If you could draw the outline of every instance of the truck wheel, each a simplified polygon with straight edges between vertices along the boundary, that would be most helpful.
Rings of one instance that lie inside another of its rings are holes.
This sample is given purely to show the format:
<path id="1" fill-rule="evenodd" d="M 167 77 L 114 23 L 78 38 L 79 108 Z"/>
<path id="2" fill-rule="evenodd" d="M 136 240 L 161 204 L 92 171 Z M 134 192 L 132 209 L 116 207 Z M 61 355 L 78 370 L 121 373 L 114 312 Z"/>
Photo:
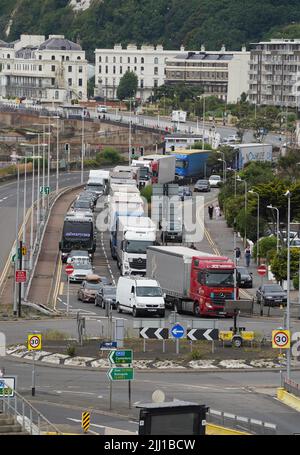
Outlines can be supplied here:
<path id="1" fill-rule="evenodd" d="M 193 312 L 195 317 L 200 317 L 201 315 L 201 313 L 199 305 L 196 301 L 194 305 L 194 310 Z"/>
<path id="2" fill-rule="evenodd" d="M 132 314 L 135 319 L 137 316 L 137 311 L 136 307 L 133 307 L 133 311 Z"/>
<path id="3" fill-rule="evenodd" d="M 120 307 L 119 301 L 117 304 L 117 311 L 118 313 L 122 313 L 122 309 Z"/>

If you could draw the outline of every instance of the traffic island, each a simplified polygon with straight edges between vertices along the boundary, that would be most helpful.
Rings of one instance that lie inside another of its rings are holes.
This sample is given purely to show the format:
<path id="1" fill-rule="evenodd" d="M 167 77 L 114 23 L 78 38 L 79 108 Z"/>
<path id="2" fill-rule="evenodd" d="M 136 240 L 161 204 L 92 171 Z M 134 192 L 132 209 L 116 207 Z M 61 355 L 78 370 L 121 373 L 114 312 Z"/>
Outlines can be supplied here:
<path id="1" fill-rule="evenodd" d="M 300 396 L 297 396 L 289 392 L 282 387 L 281 387 L 277 389 L 277 398 L 286 405 L 294 409 L 299 412 L 300 412 Z"/>

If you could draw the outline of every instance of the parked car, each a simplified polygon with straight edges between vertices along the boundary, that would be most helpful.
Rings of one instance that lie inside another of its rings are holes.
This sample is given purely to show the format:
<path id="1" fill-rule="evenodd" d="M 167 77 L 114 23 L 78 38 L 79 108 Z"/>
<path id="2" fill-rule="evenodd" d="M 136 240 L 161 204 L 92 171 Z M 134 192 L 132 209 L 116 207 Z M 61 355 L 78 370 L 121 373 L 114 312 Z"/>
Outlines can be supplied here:
<path id="1" fill-rule="evenodd" d="M 264 306 L 279 306 L 282 304 L 286 305 L 287 301 L 287 297 L 286 293 L 280 285 L 276 284 L 266 284 L 264 285 L 259 287 L 256 293 L 257 303 L 263 303 Z"/>
<path id="2" fill-rule="evenodd" d="M 181 186 L 183 187 L 179 187 L 178 194 L 182 201 L 183 201 L 187 198 L 188 198 L 192 197 L 192 192 L 190 188 L 186 186 Z"/>
<path id="3" fill-rule="evenodd" d="M 253 275 L 251 272 L 250 273 L 246 267 L 237 267 L 237 282 L 240 288 L 252 288 L 253 286 Z"/>
<path id="4" fill-rule="evenodd" d="M 99 290 L 103 285 L 102 281 L 98 281 L 92 280 L 89 279 L 89 276 L 87 276 L 87 280 L 83 281 L 81 286 L 77 294 L 78 300 L 80 300 L 83 302 L 90 303 L 90 302 L 94 304 L 97 293 Z"/>
<path id="5" fill-rule="evenodd" d="M 97 112 L 100 113 L 107 113 L 107 106 L 103 105 L 99 105 L 98 107 L 97 105 Z"/>
<path id="6" fill-rule="evenodd" d="M 91 262 L 73 262 L 72 264 L 74 268 L 73 274 L 69 275 L 70 282 L 80 282 L 84 281 L 87 277 L 88 275 L 92 275 L 94 271 Z"/>
<path id="7" fill-rule="evenodd" d="M 218 187 L 222 181 L 221 176 L 219 175 L 212 175 L 209 177 L 209 181 L 210 187 Z"/>
<path id="8" fill-rule="evenodd" d="M 298 239 L 295 239 L 291 240 L 290 245 L 291 247 L 296 248 L 300 248 L 300 239 L 296 238 Z"/>
<path id="9" fill-rule="evenodd" d="M 195 183 L 194 188 L 194 192 L 210 192 L 211 190 L 209 181 L 205 179 L 201 180 L 199 180 Z"/>
<path id="10" fill-rule="evenodd" d="M 99 290 L 96 296 L 95 303 L 96 306 L 99 306 L 105 309 L 107 305 L 111 305 L 115 310 L 116 306 L 116 286 L 110 285 L 104 285 Z"/>

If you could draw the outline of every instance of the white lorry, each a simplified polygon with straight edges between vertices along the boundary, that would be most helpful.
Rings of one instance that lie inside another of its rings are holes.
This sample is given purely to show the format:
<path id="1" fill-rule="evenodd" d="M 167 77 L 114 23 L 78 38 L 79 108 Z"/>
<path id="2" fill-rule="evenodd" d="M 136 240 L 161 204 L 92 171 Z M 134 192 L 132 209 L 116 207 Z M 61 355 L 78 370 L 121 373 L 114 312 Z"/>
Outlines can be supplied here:
<path id="1" fill-rule="evenodd" d="M 149 168 L 151 183 L 154 184 L 164 184 L 173 182 L 175 178 L 176 162 L 176 157 L 173 155 L 163 155 L 156 154 L 144 156 L 142 161 L 145 163 L 149 162 Z"/>
<path id="2" fill-rule="evenodd" d="M 122 311 L 132 313 L 134 318 L 143 314 L 150 315 L 156 314 L 163 318 L 165 317 L 165 302 L 163 293 L 159 284 L 156 280 L 147 278 L 126 276 L 127 277 L 120 277 L 118 281 L 116 293 L 116 304 L 118 313 L 122 313 Z"/>
<path id="3" fill-rule="evenodd" d="M 174 122 L 185 123 L 186 121 L 187 116 L 187 112 L 185 111 L 178 110 L 174 110 L 173 112 L 172 110 L 172 114 L 171 121 Z"/>
<path id="4" fill-rule="evenodd" d="M 89 191 L 96 193 L 99 197 L 101 195 L 105 192 L 109 178 L 109 171 L 99 170 L 90 170 L 89 174 L 89 178 L 86 186 L 85 187 L 86 190 Z"/>
<path id="5" fill-rule="evenodd" d="M 150 218 L 146 217 L 124 216 L 117 217 L 115 236 L 115 250 L 117 259 L 117 263 L 122 276 L 135 274 L 142 275 L 146 274 L 146 268 L 147 248 L 154 245 L 156 240 L 156 225 Z"/>

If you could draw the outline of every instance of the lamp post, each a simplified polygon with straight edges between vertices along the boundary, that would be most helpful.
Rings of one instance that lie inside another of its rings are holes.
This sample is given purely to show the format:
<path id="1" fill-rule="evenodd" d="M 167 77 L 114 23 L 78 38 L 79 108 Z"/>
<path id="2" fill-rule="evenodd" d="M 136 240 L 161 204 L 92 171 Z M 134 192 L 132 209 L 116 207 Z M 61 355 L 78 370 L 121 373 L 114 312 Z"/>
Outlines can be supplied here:
<path id="1" fill-rule="evenodd" d="M 245 219 L 244 232 L 245 230 L 244 237 L 244 243 L 246 247 L 247 237 L 247 197 L 248 187 L 247 182 L 246 180 L 242 180 L 239 176 L 237 179 L 237 182 L 243 182 L 245 185 Z"/>
<path id="2" fill-rule="evenodd" d="M 204 136 L 205 120 L 205 95 L 203 98 L 203 121 L 202 136 L 202 150 L 204 150 Z"/>
<path id="3" fill-rule="evenodd" d="M 218 161 L 223 163 L 223 180 L 225 184 L 226 182 L 226 170 L 227 164 L 225 160 L 221 158 L 218 158 Z"/>
<path id="4" fill-rule="evenodd" d="M 275 210 L 277 213 L 277 230 L 276 228 L 277 245 L 276 250 L 278 254 L 279 250 L 279 209 L 276 207 L 271 206 L 273 205 L 269 205 L 266 207 L 272 210 Z"/>
<path id="5" fill-rule="evenodd" d="M 129 154 L 128 161 L 129 159 L 129 165 L 131 165 L 131 157 L 132 139 L 132 125 L 131 116 L 132 112 L 131 105 L 132 100 L 130 97 L 129 102 L 130 108 L 129 125 L 129 136 L 128 140 Z"/>
<path id="6" fill-rule="evenodd" d="M 83 178 L 84 160 L 85 147 L 84 138 L 84 117 L 85 111 L 83 108 L 82 115 L 82 137 L 81 154 L 81 184 L 83 184 Z M 58 154 L 58 144 L 57 146 L 57 156 Z M 58 181 L 57 183 L 57 192 L 58 190 Z M 58 127 L 57 130 L 58 132 Z M 58 156 L 57 159 L 58 161 Z"/>
<path id="7" fill-rule="evenodd" d="M 288 201 L 288 214 L 287 237 L 287 298 L 286 315 L 285 326 L 286 330 L 290 330 L 290 233 L 291 211 L 291 193 L 288 189 L 284 195 L 287 197 Z M 290 379 L 291 363 L 291 353 L 289 348 L 287 351 L 287 379 Z"/>
<path id="8" fill-rule="evenodd" d="M 237 177 L 238 171 L 234 169 L 230 168 L 232 167 L 227 167 L 227 170 L 230 171 L 234 172 L 234 195 L 236 199 L 237 193 Z"/>
<path id="9" fill-rule="evenodd" d="M 18 246 L 19 241 L 18 237 L 19 227 L 19 206 L 20 180 L 20 176 L 18 162 L 17 163 L 17 197 L 16 218 L 16 223 L 15 227 L 16 235 L 15 245 L 16 243 L 15 256 L 15 260 L 14 264 L 15 266 L 14 268 L 16 273 L 19 255 L 18 252 Z M 16 316 L 18 313 L 17 292 L 17 287 L 16 280 L 14 280 L 14 295 L 13 314 Z M 20 157 L 17 157 L 17 161 L 18 159 Z"/>
<path id="10" fill-rule="evenodd" d="M 257 248 L 256 250 L 257 254 L 256 253 L 257 266 L 259 263 L 259 243 L 260 235 L 259 237 L 260 229 L 260 194 L 252 190 L 249 190 L 248 192 L 256 195 L 258 200 L 257 209 Z"/>

